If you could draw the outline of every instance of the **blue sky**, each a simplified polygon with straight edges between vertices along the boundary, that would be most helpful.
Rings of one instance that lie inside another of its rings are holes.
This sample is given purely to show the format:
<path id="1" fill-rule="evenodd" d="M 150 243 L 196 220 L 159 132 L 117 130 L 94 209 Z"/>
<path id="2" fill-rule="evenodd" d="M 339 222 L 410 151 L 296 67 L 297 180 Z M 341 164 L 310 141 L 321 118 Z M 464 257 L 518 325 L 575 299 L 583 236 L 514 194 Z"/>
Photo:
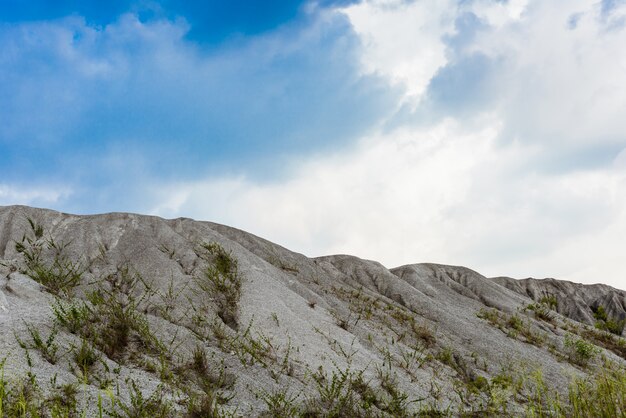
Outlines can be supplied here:
<path id="1" fill-rule="evenodd" d="M 357 42 L 345 18 L 334 16 L 320 18 L 317 12 L 304 13 L 294 2 L 272 2 L 270 8 L 256 2 L 214 3 L 204 6 L 172 1 L 161 4 L 142 2 L 113 2 L 105 7 L 102 2 L 39 3 L 27 8 L 23 2 L 10 2 L 0 32 L 4 44 L 0 82 L 3 90 L 1 125 L 2 161 L 10 180 L 45 178 L 62 182 L 69 177 L 106 188 L 111 177 L 122 175 L 109 160 L 130 158 L 144 176 L 177 179 L 226 170 L 267 171 L 268 158 L 294 153 L 317 151 L 352 141 L 388 104 L 393 93 L 376 76 L 355 78 L 354 46 Z M 122 201 L 83 209 L 98 211 L 118 209 Z M 77 211 L 91 199 L 78 200 Z"/>
<path id="2" fill-rule="evenodd" d="M 0 1 L 0 203 L 42 206 L 77 213 L 131 211 L 171 217 L 187 216 L 235 225 L 312 256 L 343 251 L 379 260 L 390 266 L 423 261 L 464 264 L 490 275 L 551 276 L 581 281 L 602 281 L 626 287 L 619 275 L 626 225 L 626 124 L 623 116 L 626 105 L 626 2 L 574 0 L 558 7 L 538 0 L 489 1 L 485 0 L 239 1 Z"/>

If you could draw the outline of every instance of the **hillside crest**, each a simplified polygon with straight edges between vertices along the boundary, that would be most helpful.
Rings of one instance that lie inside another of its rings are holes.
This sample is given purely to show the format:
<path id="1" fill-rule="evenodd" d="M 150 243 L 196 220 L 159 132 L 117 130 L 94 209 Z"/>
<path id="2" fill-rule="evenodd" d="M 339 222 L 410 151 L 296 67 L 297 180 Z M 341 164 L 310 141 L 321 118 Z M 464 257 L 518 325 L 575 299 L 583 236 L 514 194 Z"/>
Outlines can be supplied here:
<path id="1" fill-rule="evenodd" d="M 33 411 L 73 410 L 106 416 L 459 416 L 521 415 L 543 408 L 560 393 L 563 411 L 570 413 L 577 407 L 567 400 L 573 379 L 595 379 L 599 373 L 623 372 L 626 355 L 624 324 L 626 317 L 626 292 L 604 285 L 584 285 L 552 279 L 487 278 L 469 268 L 425 263 L 388 268 L 376 262 L 345 255 L 309 258 L 246 232 L 215 223 L 121 213 L 80 216 L 21 206 L 0 207 L 0 353 L 6 381 L 5 412 L 26 388 L 37 395 L 28 402 Z M 626 393 L 626 382 L 616 379 L 616 389 Z"/>

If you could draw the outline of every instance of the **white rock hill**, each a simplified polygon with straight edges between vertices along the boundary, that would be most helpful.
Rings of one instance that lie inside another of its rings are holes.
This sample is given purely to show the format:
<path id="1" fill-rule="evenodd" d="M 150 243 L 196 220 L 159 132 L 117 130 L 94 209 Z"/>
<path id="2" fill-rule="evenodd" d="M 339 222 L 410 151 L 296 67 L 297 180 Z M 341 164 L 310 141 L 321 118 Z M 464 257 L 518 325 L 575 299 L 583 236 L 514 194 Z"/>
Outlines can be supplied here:
<path id="1" fill-rule="evenodd" d="M 390 269 L 376 262 L 345 255 L 309 258 L 236 228 L 183 218 L 170 220 L 127 213 L 80 216 L 21 206 L 0 207 L 0 353 L 6 381 L 11 385 L 13 401 L 26 376 L 37 382 L 32 404 L 46 415 L 55 405 L 54 395 L 74 386 L 76 409 L 92 416 L 279 416 L 465 416 L 523 415 L 536 408 L 537 370 L 549 394 L 560 393 L 565 400 L 572 378 L 593 376 L 608 362 L 619 368 L 625 366 L 626 346 L 622 337 L 594 328 L 626 319 L 626 292 L 603 285 L 588 286 L 556 280 L 487 278 L 467 268 L 432 264 L 413 264 Z M 589 357 L 579 355 L 573 342 L 580 340 L 592 347 Z M 600 322 L 598 310 L 607 317 Z"/>

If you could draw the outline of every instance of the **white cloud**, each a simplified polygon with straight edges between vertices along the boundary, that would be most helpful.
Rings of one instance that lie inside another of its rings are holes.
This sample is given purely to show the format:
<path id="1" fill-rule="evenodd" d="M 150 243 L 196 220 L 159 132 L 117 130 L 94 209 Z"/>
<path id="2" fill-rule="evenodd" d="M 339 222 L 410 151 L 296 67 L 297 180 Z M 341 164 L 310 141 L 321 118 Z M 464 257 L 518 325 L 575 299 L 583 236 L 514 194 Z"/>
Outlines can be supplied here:
<path id="1" fill-rule="evenodd" d="M 452 25 L 458 14 L 473 11 L 486 25 L 463 48 L 462 54 L 482 53 L 498 64 L 486 77 L 497 97 L 483 112 L 459 119 L 445 117 L 388 131 L 373 132 L 348 151 L 306 159 L 293 168 L 291 177 L 279 183 L 259 183 L 244 177 L 216 178 L 170 185 L 155 192 L 162 203 L 152 211 L 163 216 L 187 215 L 234 225 L 309 255 L 348 253 L 379 260 L 389 266 L 426 261 L 466 265 L 488 275 L 554 277 L 585 282 L 605 282 L 625 289 L 623 251 L 626 232 L 626 121 L 623 117 L 626 105 L 626 31 L 618 27 L 620 11 L 603 17 L 599 3 L 579 0 L 557 5 L 542 1 L 469 2 L 457 7 L 447 2 L 416 1 L 405 3 L 393 0 L 364 2 L 339 11 L 348 17 L 361 40 L 362 72 L 384 75 L 391 84 L 404 84 L 407 94 L 403 100 L 421 101 L 428 94 L 426 89 L 433 76 L 449 62 L 443 37 L 454 33 Z M 623 150 L 603 164 L 584 162 L 555 169 L 545 164 L 559 163 L 559 154 L 570 155 L 573 150 L 603 150 L 606 145 Z"/>
<path id="2" fill-rule="evenodd" d="M 468 50 L 486 55 L 501 63 L 490 77 L 490 83 L 498 93 L 498 109 L 507 126 L 506 134 L 519 137 L 522 141 L 533 141 L 566 149 L 574 149 L 603 144 L 608 145 L 623 144 L 626 120 L 623 116 L 626 104 L 626 57 L 623 46 L 626 42 L 625 29 L 611 29 L 612 16 L 608 20 L 602 16 L 599 2 L 573 1 L 563 4 L 535 1 L 529 3 L 522 14 L 481 32 Z M 477 7 L 473 10 L 479 14 L 490 7 Z M 575 15 L 576 25 L 571 23 Z"/>
<path id="3" fill-rule="evenodd" d="M 491 26 L 500 27 L 520 20 L 529 3 L 529 0 L 512 0 L 503 2 L 488 0 L 480 0 L 469 3 L 468 7 L 475 15 L 484 20 Z"/>
<path id="4" fill-rule="evenodd" d="M 623 46 L 626 42 L 626 31 L 623 27 L 626 7 L 618 5 L 610 14 L 603 13 L 599 2 L 586 0 L 571 1 L 564 4 L 540 1 L 520 0 L 500 2 L 478 0 L 471 2 L 433 1 L 371 0 L 341 10 L 348 17 L 362 42 L 361 58 L 362 72 L 382 74 L 393 84 L 403 84 L 410 101 L 415 104 L 426 96 L 429 83 L 435 74 L 450 63 L 452 51 L 444 39 L 456 33 L 455 20 L 465 13 L 473 13 L 483 23 L 475 38 L 465 39 L 462 54 L 467 55 L 479 53 L 491 59 L 495 64 L 488 71 L 485 87 L 497 97 L 491 111 L 498 111 L 506 124 L 503 134 L 507 139 L 516 138 L 574 150 L 600 144 L 613 146 L 624 143 L 623 133 L 626 129 L 626 120 L 623 116 L 626 105 L 626 57 Z M 469 78 L 467 84 L 476 81 Z"/>
<path id="5" fill-rule="evenodd" d="M 161 192 L 169 198 L 153 212 L 168 216 L 184 213 L 237 225 L 291 247 L 314 255 L 331 252 L 350 252 L 367 257 L 384 259 L 393 262 L 413 260 L 416 256 L 433 257 L 440 253 L 445 242 L 430 225 L 445 222 L 445 210 L 462 201 L 469 187 L 467 172 L 472 170 L 480 159 L 480 154 L 489 152 L 488 144 L 496 134 L 491 128 L 477 133 L 461 133 L 452 121 L 446 121 L 424 132 L 399 131 L 390 136 L 377 135 L 363 140 L 356 150 L 348 155 L 341 154 L 303 162 L 287 182 L 268 185 L 256 184 L 243 178 L 206 181 L 175 185 Z M 477 158 L 466 158 L 472 152 Z"/>
<path id="6" fill-rule="evenodd" d="M 424 93 L 430 80 L 440 68 L 446 64 L 445 47 L 442 37 L 453 32 L 456 5 L 452 1 L 432 0 L 409 2 L 401 0 L 377 0 L 352 5 L 340 11 L 348 17 L 355 31 L 361 39 L 363 46 L 361 58 L 364 72 L 380 74 L 389 77 L 393 83 L 399 83 L 406 86 L 407 95 L 414 101 L 419 99 Z"/>
<path id="7" fill-rule="evenodd" d="M 381 261 L 388 266 L 427 261 L 467 265 L 487 275 L 511 275 L 517 277 L 555 277 L 586 282 L 604 282 L 625 288 L 621 271 L 623 242 L 626 231 L 626 170 L 612 167 L 570 175 L 543 176 L 519 171 L 536 155 L 536 150 L 515 143 L 504 148 L 497 144 L 498 124 L 487 119 L 483 130 L 468 132 L 452 120 L 447 120 L 434 127 L 418 131 L 400 130 L 394 133 L 366 138 L 348 155 L 341 154 L 305 161 L 286 182 L 271 184 L 259 184 L 241 177 L 172 184 L 158 191 L 163 203 L 151 212 L 164 216 L 189 216 L 234 225 L 311 256 L 336 253 L 348 253 Z"/>
<path id="8" fill-rule="evenodd" d="M 71 195 L 71 189 L 67 187 L 51 185 L 47 186 L 20 186 L 0 183 L 0 205 L 13 205 L 17 204 L 38 206 L 49 205 L 57 203 L 61 200 Z"/>

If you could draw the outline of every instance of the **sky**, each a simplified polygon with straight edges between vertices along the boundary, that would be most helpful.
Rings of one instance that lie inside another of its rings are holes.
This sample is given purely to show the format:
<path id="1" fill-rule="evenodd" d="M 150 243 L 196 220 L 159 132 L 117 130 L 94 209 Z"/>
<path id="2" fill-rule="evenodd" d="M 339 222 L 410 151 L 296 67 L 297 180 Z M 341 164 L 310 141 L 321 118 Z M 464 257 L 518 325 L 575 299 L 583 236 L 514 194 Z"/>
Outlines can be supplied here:
<path id="1" fill-rule="evenodd" d="M 587 283 L 606 283 L 626 290 L 626 0 L 548 2 L 539 0 L 309 0 L 294 1 L 72 0 L 0 0 L 0 205 L 22 204 L 81 214 L 121 211 L 208 220 L 237 227 L 309 256 L 345 253 L 379 261 L 388 267 L 420 262 L 465 265 L 487 276 L 550 277 Z"/>

